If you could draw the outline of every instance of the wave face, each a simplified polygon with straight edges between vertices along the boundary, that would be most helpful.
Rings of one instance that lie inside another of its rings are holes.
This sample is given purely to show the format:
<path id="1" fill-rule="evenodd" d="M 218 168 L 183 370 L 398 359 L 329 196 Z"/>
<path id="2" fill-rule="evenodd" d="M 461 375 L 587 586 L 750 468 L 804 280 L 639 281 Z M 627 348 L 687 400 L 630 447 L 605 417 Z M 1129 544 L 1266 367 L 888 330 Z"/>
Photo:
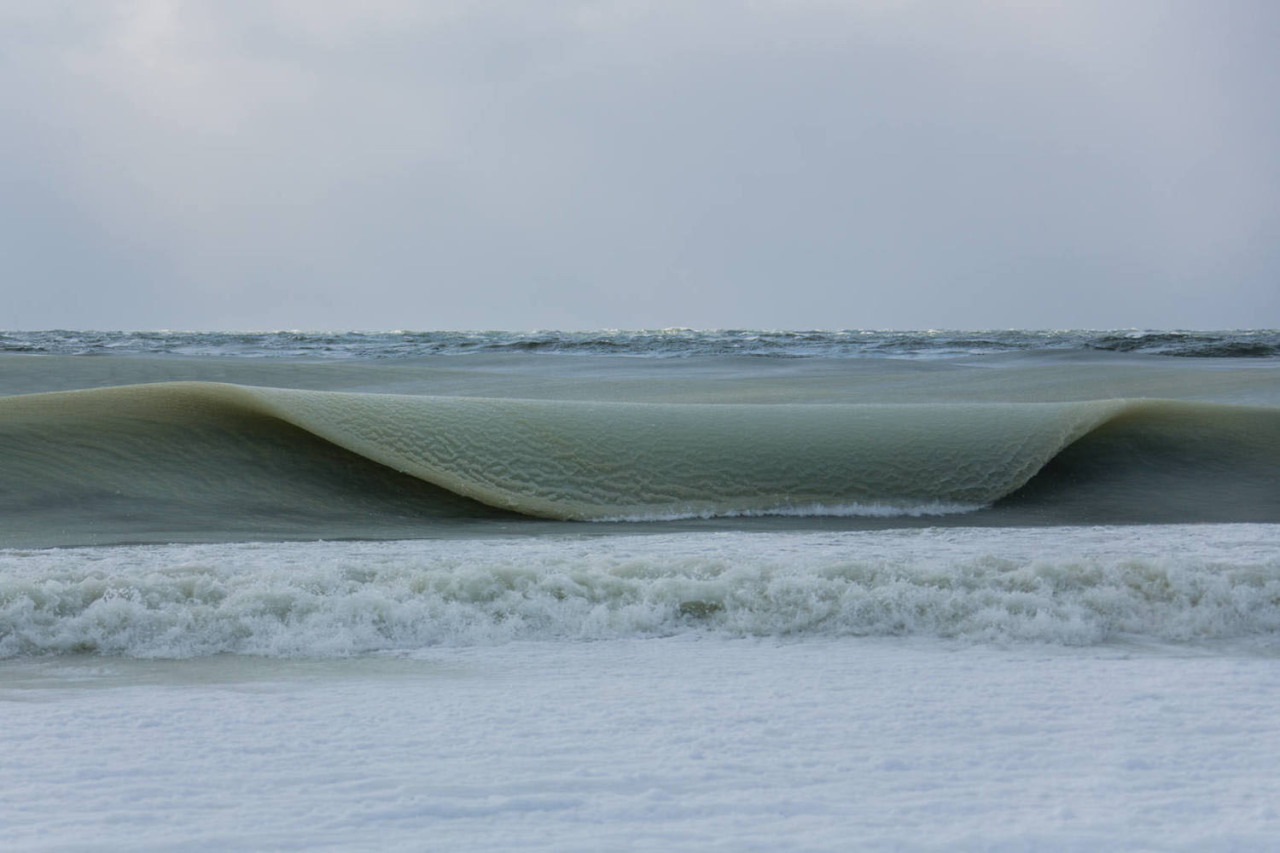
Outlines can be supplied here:
<path id="1" fill-rule="evenodd" d="M 288 657 L 340 656 L 528 640 L 602 639 L 695 633 L 786 638 L 821 636 L 923 636 L 961 640 L 1086 645 L 1120 639 L 1180 642 L 1233 641 L 1273 650 L 1280 623 L 1280 559 L 1274 526 L 904 530 L 763 536 L 749 533 L 631 537 L 405 542 L 242 544 L 0 552 L 0 656 L 95 653 L 139 657 L 183 658 L 227 653 Z"/>
<path id="2" fill-rule="evenodd" d="M 975 331 L 933 330 L 909 331 L 859 330 L 822 331 L 665 329 L 633 331 L 427 332 L 130 332 L 86 331 L 0 332 L 0 353 L 71 355 L 154 355 L 292 358 L 337 360 L 398 359 L 481 353 L 551 353 L 669 358 L 736 355 L 790 358 L 938 358 L 962 355 L 1039 351 L 1101 351 L 1212 358 L 1272 358 L 1280 356 L 1280 330 L 1199 331 L 1057 331 L 997 330 Z"/>
<path id="3" fill-rule="evenodd" d="M 276 537 L 345 538 L 433 535 L 448 525 L 483 526 L 536 518 L 572 521 L 823 515 L 842 519 L 945 518 L 976 524 L 1124 521 L 1279 521 L 1280 512 L 1280 409 L 1171 401 L 1103 400 L 1051 403 L 777 405 L 624 403 L 340 393 L 202 383 L 161 384 L 0 398 L 0 511 L 8 521 L 0 543 L 25 545 Z"/>

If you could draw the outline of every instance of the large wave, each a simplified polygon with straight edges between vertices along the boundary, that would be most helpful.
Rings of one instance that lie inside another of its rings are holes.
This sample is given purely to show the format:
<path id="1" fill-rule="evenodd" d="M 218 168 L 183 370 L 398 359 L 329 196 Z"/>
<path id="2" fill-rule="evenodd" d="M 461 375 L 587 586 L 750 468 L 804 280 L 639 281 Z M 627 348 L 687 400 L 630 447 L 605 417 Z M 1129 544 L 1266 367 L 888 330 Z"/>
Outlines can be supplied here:
<path id="1" fill-rule="evenodd" d="M 739 517 L 765 514 L 900 515 L 904 517 L 969 510 L 995 504 L 1013 509 L 1068 505 L 1091 520 L 1280 520 L 1280 409 L 1154 400 L 956 404 L 667 404 L 493 399 L 323 392 L 207 383 L 163 383 L 0 399 L 0 507 L 11 543 L 39 544 L 39 530 L 74 523 L 134 529 L 182 518 L 213 533 L 248 519 L 346 520 L 357 537 L 361 519 L 443 516 L 490 520 L 500 514 L 567 520 Z"/>

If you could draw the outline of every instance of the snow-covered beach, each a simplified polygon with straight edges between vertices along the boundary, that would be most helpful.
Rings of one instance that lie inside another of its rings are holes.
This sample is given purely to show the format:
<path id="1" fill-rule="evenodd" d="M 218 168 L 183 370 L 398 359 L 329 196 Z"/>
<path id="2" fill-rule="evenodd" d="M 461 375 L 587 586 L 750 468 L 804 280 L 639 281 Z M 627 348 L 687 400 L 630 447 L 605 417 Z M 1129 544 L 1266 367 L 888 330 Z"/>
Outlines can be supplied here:
<path id="1" fill-rule="evenodd" d="M 1183 850 L 1266 849 L 1280 831 L 1280 724 L 1274 712 L 1280 672 L 1273 655 L 1125 642 L 1085 648 L 971 645 L 930 639 L 862 638 L 803 640 L 684 636 L 577 643 L 527 642 L 330 662 L 219 658 L 161 662 L 81 657 L 1 663 L 3 715 L 0 829 L 10 849 L 674 850 Z"/>

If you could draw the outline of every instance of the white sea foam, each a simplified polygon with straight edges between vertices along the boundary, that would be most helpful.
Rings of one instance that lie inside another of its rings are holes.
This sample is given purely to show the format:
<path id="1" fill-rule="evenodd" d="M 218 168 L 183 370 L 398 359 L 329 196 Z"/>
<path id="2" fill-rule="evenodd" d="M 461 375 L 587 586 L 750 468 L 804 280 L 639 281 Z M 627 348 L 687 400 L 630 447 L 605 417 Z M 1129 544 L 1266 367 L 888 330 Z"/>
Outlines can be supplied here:
<path id="1" fill-rule="evenodd" d="M 693 632 L 733 636 L 919 635 L 979 641 L 1091 644 L 1126 635 L 1167 641 L 1234 640 L 1269 643 L 1280 628 L 1280 525 L 1231 525 L 1127 528 L 962 529 L 806 534 L 717 533 L 602 538 L 163 546 L 0 552 L 0 656 L 85 652 L 142 657 L 181 658 L 226 653 L 278 656 L 343 656 L 444 645 L 496 644 L 518 639 L 567 640 L 663 636 Z"/>
<path id="2" fill-rule="evenodd" d="M 594 519 L 603 522 L 653 522 L 692 519 L 777 517 L 888 518 L 917 518 L 964 514 L 984 509 L 984 505 L 935 502 L 922 503 L 859 503 L 837 504 L 811 503 L 795 505 L 783 505 L 757 510 L 716 512 L 708 510 L 659 514 L 632 515 Z"/>

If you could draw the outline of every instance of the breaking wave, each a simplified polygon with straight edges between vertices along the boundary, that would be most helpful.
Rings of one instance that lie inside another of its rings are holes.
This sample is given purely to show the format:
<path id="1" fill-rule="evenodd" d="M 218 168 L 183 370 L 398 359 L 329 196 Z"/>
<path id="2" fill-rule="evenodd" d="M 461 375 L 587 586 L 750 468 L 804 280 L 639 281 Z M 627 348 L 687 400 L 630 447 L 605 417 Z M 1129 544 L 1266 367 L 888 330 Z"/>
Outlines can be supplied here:
<path id="1" fill-rule="evenodd" d="M 71 525 L 110 527 L 127 543 L 130 530 L 196 529 L 210 536 L 271 537 L 273 519 L 326 538 L 367 536 L 380 520 L 537 518 L 571 520 L 758 517 L 762 516 L 929 517 L 994 505 L 1030 518 L 1060 508 L 1056 523 L 1139 521 L 1276 521 L 1280 513 L 1280 409 L 1137 399 L 1017 404 L 817 405 L 660 404 L 516 400 L 303 391 L 205 383 L 163 383 L 0 399 L 0 509 L 9 520 L 8 545 L 77 544 L 63 540 L 42 541 L 40 531 Z"/>
<path id="2" fill-rule="evenodd" d="M 1275 525 L 1078 528 L 997 531 L 968 529 L 767 535 L 732 533 L 590 539 L 251 544 L 0 551 L 0 657 L 77 653 L 173 658 L 225 654 L 326 657 L 527 640 L 588 640 L 704 632 L 729 636 L 924 636 L 983 642 L 1029 642 L 1086 645 L 1127 637 L 1172 642 L 1235 640 L 1271 644 L 1280 625 L 1280 555 Z"/>

